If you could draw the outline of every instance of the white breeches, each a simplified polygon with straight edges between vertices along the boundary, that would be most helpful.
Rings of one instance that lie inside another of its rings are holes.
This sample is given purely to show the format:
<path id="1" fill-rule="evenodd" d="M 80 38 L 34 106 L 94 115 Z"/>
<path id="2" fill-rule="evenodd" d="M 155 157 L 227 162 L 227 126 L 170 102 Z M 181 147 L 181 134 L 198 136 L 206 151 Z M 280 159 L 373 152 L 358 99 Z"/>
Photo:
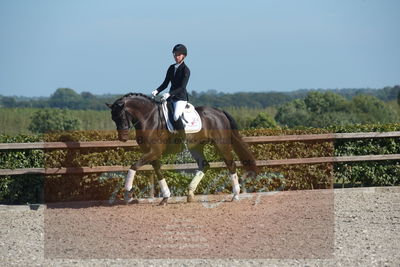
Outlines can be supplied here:
<path id="1" fill-rule="evenodd" d="M 187 101 L 181 100 L 177 100 L 179 101 L 172 101 L 173 106 L 174 110 L 174 121 L 177 121 L 184 111 L 186 104 L 187 106 Z"/>

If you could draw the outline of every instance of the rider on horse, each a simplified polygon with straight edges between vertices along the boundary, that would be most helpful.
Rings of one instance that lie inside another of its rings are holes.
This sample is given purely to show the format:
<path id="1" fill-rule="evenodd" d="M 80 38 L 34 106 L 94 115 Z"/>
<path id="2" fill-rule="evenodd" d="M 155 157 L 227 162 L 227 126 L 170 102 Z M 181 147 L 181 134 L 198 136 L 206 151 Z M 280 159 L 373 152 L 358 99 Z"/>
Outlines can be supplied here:
<path id="1" fill-rule="evenodd" d="M 184 62 L 184 60 L 187 55 L 187 51 L 186 47 L 182 44 L 178 44 L 174 46 L 172 51 L 176 64 L 173 64 L 168 68 L 164 82 L 155 90 L 152 93 L 153 97 L 157 95 L 161 92 L 168 87 L 169 82 L 171 82 L 171 85 L 169 93 L 164 93 L 162 96 L 162 100 L 168 100 L 172 102 L 174 111 L 173 117 L 174 121 L 174 126 L 177 131 L 180 138 L 184 141 L 185 139 L 185 134 L 183 122 L 181 117 L 186 106 L 188 101 L 188 94 L 186 88 L 190 75 L 190 70 Z"/>

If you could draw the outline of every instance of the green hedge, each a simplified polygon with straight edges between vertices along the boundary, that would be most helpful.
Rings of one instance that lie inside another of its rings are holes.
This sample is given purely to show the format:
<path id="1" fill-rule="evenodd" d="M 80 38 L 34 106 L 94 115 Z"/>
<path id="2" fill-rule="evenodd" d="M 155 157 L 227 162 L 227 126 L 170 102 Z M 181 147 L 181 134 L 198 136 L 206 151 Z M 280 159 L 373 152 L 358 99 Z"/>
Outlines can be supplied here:
<path id="1" fill-rule="evenodd" d="M 400 161 L 384 161 L 382 162 L 364 162 L 358 163 L 290 165 L 262 168 L 261 173 L 256 179 L 243 181 L 243 189 L 249 192 L 259 191 L 328 188 L 333 182 L 345 185 L 358 186 L 400 185 Z M 122 188 L 125 173 L 103 173 L 105 174 L 44 176 L 38 175 L 4 176 L 0 177 L 0 203 L 25 203 L 97 199 L 108 199 L 114 192 L 120 198 L 123 190 L 114 191 L 118 187 Z M 141 157 L 140 149 L 136 148 L 116 148 L 110 149 L 98 148 L 43 151 L 37 150 L 0 151 L 0 168 L 70 167 L 122 165 L 128 166 Z M 288 142 L 251 145 L 250 148 L 258 160 L 275 159 L 337 156 L 348 155 L 387 154 L 400 153 L 400 143 L 398 138 L 380 138 L 374 139 L 327 141 Z M 346 127 L 333 127 L 325 129 L 261 129 L 240 131 L 243 136 L 263 136 L 301 134 L 316 134 L 336 132 L 373 132 L 400 131 L 400 124 L 386 124 L 384 125 L 354 125 Z M 100 141 L 117 139 L 116 131 L 76 131 L 34 136 L 21 135 L 11 136 L 0 135 L 0 142 L 14 143 L 45 141 L 49 142 L 60 141 Z M 223 169 L 210 169 L 196 191 L 199 194 L 230 193 L 231 189 L 227 171 Z M 187 186 L 193 176 L 193 172 L 180 172 L 166 171 L 165 176 L 174 196 L 185 195 Z M 134 185 L 134 191 L 137 197 L 149 197 L 150 191 L 148 172 L 138 172 Z M 189 155 L 183 153 L 162 158 L 164 164 L 174 163 L 195 162 Z M 222 161 L 212 145 L 206 147 L 205 155 L 209 161 Z M 156 182 L 155 194 L 159 195 L 158 186 Z M 134 139 L 134 130 L 130 137 Z"/>
<path id="2" fill-rule="evenodd" d="M 41 175 L 20 175 L 16 176 L 0 176 L 0 203 L 6 203 L 13 204 L 31 202 L 42 202 L 42 197 L 44 177 Z M 44 166 L 44 152 L 41 150 L 17 150 L 15 151 L 0 151 L 0 168 L 5 169 L 28 168 L 39 168 Z M 0 143 L 14 143 L 37 142 L 42 140 L 41 136 L 36 136 L 22 135 L 14 136 L 0 135 Z"/>
<path id="3" fill-rule="evenodd" d="M 368 162 L 336 163 L 334 171 L 337 182 L 341 182 L 343 186 L 350 183 L 350 186 L 387 186 L 400 185 L 400 160 L 389 160 L 387 161 Z M 376 138 L 339 140 L 335 142 L 335 154 L 338 156 L 365 155 L 394 154 L 400 154 L 400 138 Z M 375 124 L 373 125 L 355 125 L 344 127 L 338 127 L 332 128 L 332 131 L 339 133 L 354 132 L 381 132 L 400 131 L 400 124 Z"/>

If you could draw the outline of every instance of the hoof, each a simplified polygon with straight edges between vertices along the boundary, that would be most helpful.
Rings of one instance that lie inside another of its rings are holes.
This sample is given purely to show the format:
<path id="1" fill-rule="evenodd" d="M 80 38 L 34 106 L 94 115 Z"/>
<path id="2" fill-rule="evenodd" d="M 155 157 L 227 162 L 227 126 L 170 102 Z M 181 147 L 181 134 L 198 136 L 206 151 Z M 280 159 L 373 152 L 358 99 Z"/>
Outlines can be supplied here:
<path id="1" fill-rule="evenodd" d="M 193 191 L 189 190 L 188 193 L 187 198 L 187 202 L 194 202 L 195 199 Z"/>
<path id="2" fill-rule="evenodd" d="M 130 192 L 129 191 L 125 191 L 124 194 L 124 198 L 125 204 L 129 204 L 130 203 L 134 200 L 131 196 Z"/>
<path id="3" fill-rule="evenodd" d="M 109 199 L 108 201 L 109 205 L 113 205 L 116 201 L 116 194 L 113 193 Z"/>
<path id="4" fill-rule="evenodd" d="M 164 198 L 163 198 L 161 202 L 160 201 L 159 206 L 166 206 L 167 204 L 168 198 L 166 197 Z"/>
<path id="5" fill-rule="evenodd" d="M 239 199 L 239 195 L 237 194 L 235 194 L 232 199 L 232 203 L 234 201 L 238 201 Z"/>

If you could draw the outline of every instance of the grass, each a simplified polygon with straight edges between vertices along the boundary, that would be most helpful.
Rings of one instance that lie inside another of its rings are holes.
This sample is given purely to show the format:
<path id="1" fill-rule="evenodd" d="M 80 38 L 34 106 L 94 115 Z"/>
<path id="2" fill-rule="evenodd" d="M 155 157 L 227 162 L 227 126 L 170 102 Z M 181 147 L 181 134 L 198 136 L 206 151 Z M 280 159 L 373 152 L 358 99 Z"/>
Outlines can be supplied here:
<path id="1" fill-rule="evenodd" d="M 37 111 L 41 109 L 37 108 L 0 108 L 0 134 L 8 134 L 12 135 L 21 134 L 32 134 L 28 129 L 32 115 Z M 81 120 L 82 124 L 82 130 L 111 130 L 115 129 L 115 125 L 111 118 L 110 111 L 106 110 L 105 111 L 89 110 L 70 110 L 71 114 L 75 117 Z"/>

